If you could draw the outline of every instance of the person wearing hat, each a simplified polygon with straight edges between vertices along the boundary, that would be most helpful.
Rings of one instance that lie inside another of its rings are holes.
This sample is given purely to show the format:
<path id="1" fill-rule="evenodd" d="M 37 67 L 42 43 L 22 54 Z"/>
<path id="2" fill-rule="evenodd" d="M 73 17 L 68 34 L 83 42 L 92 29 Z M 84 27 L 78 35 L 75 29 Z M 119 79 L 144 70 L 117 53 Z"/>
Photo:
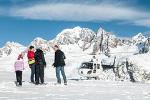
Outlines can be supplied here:
<path id="1" fill-rule="evenodd" d="M 43 51 L 42 52 L 42 47 L 37 47 L 35 54 L 35 83 L 36 85 L 40 84 L 44 84 L 44 68 L 46 67 L 46 63 Z"/>
<path id="2" fill-rule="evenodd" d="M 61 84 L 60 71 L 61 73 L 64 81 L 64 85 L 67 85 L 67 81 L 64 69 L 65 63 L 65 61 L 64 61 L 66 58 L 64 52 L 62 52 L 59 48 L 59 46 L 55 45 L 53 49 L 54 49 L 55 53 L 55 58 L 53 66 L 56 68 L 56 72 L 57 84 Z"/>
<path id="3" fill-rule="evenodd" d="M 22 86 L 22 72 L 24 69 L 24 65 L 23 56 L 24 55 L 20 54 L 15 62 L 14 66 L 16 75 L 16 83 L 15 81 L 16 86 Z"/>

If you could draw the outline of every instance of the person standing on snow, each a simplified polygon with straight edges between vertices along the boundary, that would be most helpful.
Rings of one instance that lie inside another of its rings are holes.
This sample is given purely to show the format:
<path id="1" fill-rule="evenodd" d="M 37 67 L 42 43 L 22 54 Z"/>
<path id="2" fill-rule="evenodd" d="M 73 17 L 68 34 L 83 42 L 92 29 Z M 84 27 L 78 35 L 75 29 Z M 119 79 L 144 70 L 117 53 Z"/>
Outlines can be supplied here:
<path id="1" fill-rule="evenodd" d="M 95 55 L 94 57 L 93 55 L 93 59 L 92 57 L 91 61 L 93 64 L 93 70 L 96 70 L 97 68 L 98 60 Z"/>
<path id="2" fill-rule="evenodd" d="M 44 85 L 44 68 L 46 67 L 46 63 L 43 51 L 42 52 L 42 47 L 40 47 L 36 49 L 35 56 L 35 76 L 36 74 L 35 78 L 36 84 L 35 82 L 36 85 L 40 84 L 40 80 L 42 85 L 43 83 Z"/>
<path id="3" fill-rule="evenodd" d="M 22 71 L 24 70 L 24 66 L 23 55 L 21 53 L 18 57 L 18 58 L 14 65 L 15 69 L 16 77 L 16 83 L 15 81 L 16 86 L 22 86 Z"/>
<path id="4" fill-rule="evenodd" d="M 56 68 L 56 72 L 57 84 L 61 84 L 60 71 L 62 75 L 63 76 L 64 84 L 65 85 L 67 85 L 67 81 L 64 69 L 65 63 L 64 59 L 66 59 L 65 54 L 61 51 L 57 45 L 55 45 L 53 49 L 54 49 L 55 53 L 55 58 L 53 66 Z"/>
<path id="5" fill-rule="evenodd" d="M 34 46 L 30 46 L 27 54 L 28 59 L 28 63 L 31 70 L 31 75 L 30 79 L 33 84 L 35 81 L 35 60 L 34 56 L 35 58 Z"/>

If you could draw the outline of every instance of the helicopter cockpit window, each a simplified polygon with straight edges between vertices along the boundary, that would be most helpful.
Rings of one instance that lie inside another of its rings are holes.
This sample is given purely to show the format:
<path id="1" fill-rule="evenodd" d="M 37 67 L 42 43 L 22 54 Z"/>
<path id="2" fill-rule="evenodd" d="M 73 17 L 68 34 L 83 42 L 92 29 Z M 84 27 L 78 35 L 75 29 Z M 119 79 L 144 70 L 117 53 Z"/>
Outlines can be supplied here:
<path id="1" fill-rule="evenodd" d="M 93 64 L 91 63 L 82 63 L 81 68 L 88 69 L 93 69 Z"/>

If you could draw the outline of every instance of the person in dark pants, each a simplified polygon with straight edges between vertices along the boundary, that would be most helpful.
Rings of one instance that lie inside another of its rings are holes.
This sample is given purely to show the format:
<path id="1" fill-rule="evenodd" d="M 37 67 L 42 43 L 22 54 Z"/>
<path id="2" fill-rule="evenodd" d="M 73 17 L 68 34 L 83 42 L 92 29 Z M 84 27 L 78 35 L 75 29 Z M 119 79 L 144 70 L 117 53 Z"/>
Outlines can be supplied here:
<path id="1" fill-rule="evenodd" d="M 40 84 L 44 84 L 44 68 L 46 67 L 46 63 L 43 51 L 41 49 L 43 48 L 38 48 L 35 53 L 35 65 L 36 63 L 35 68 L 35 80 L 36 84 L 35 82 L 36 85 Z"/>
<path id="2" fill-rule="evenodd" d="M 64 58 L 65 59 L 66 59 L 65 54 L 61 51 L 57 45 L 54 46 L 55 54 L 55 58 L 53 66 L 56 68 L 56 73 L 57 83 L 60 84 L 61 84 L 60 71 L 63 77 L 64 83 L 64 85 L 67 85 L 67 81 L 64 68 L 65 64 Z"/>
<path id="3" fill-rule="evenodd" d="M 18 57 L 17 61 L 15 61 L 14 68 L 15 66 L 16 79 L 18 81 L 15 82 L 16 86 L 22 86 L 22 71 L 24 70 L 24 66 L 23 55 L 21 53 Z"/>
<path id="4" fill-rule="evenodd" d="M 17 81 L 16 85 L 18 86 L 22 86 L 22 71 L 16 71 L 16 81 L 17 79 L 16 83 Z"/>
<path id="5" fill-rule="evenodd" d="M 29 66 L 31 70 L 31 76 L 30 77 L 31 83 L 35 83 L 35 63 L 33 64 L 29 64 Z"/>
<path id="6" fill-rule="evenodd" d="M 31 70 L 31 75 L 30 79 L 33 84 L 35 81 L 35 57 L 34 59 L 35 54 L 34 50 L 34 46 L 30 46 L 28 52 L 27 56 L 28 58 L 28 63 Z"/>

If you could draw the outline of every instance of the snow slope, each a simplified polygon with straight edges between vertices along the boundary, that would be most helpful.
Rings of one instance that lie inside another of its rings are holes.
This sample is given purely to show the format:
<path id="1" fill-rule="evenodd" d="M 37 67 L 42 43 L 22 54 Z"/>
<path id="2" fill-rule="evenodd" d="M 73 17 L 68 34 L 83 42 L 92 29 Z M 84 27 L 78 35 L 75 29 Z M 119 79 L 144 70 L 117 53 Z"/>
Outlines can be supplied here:
<path id="1" fill-rule="evenodd" d="M 24 84 L 23 82 L 23 87 L 16 87 L 13 82 L 10 82 L 11 77 L 7 80 L 1 77 L 0 79 L 6 81 L 1 82 L 0 85 L 0 100 L 93 100 L 94 97 L 94 100 L 148 100 L 150 99 L 149 88 L 150 90 L 150 85 L 148 84 L 135 84 L 127 82 L 111 82 L 97 81 L 91 80 L 93 81 L 75 81 L 69 80 L 69 84 L 68 86 L 64 86 L 62 85 L 58 86 L 54 85 L 55 80 L 53 79 L 49 79 L 48 85 L 41 86 L 43 85 L 36 86 L 26 82 Z M 8 75 L 8 72 L 3 75 Z M 13 74 L 14 73 L 9 73 L 9 74 Z"/>
<path id="2" fill-rule="evenodd" d="M 15 74 L 13 68 L 13 61 L 15 60 L 15 56 L 13 57 L 6 57 L 2 59 L 0 59 L 0 67 L 1 65 L 0 72 L 0 100 L 51 100 L 49 99 L 56 100 L 93 100 L 93 96 L 95 100 L 144 100 L 148 100 L 150 99 L 150 95 L 149 91 L 150 89 L 150 85 L 147 83 L 141 83 L 121 82 L 113 81 L 109 80 L 105 81 L 85 80 L 81 80 L 77 81 L 72 79 L 76 79 L 78 75 L 74 73 L 76 73 L 74 69 L 76 69 L 82 61 L 89 60 L 90 56 L 92 55 L 88 55 L 78 48 L 76 50 L 78 51 L 74 52 L 73 51 L 75 50 L 69 49 L 66 54 L 67 56 L 67 61 L 66 59 L 67 66 L 65 67 L 68 79 L 68 86 L 60 85 L 53 85 L 56 81 L 55 76 L 55 70 L 51 65 L 53 61 L 53 53 L 47 54 L 46 55 L 46 59 L 48 63 L 48 65 L 46 69 L 45 68 L 46 73 L 45 78 L 45 82 L 49 84 L 45 85 L 41 85 L 37 86 L 29 83 L 30 71 L 27 64 L 25 70 L 23 74 L 23 80 L 26 82 L 23 82 L 23 87 L 16 87 L 13 81 L 15 80 Z M 62 49 L 65 50 L 63 48 L 67 48 L 62 46 Z M 80 51 L 80 56 L 79 54 Z"/>
<path id="3" fill-rule="evenodd" d="M 121 39 L 117 37 L 111 33 L 104 30 L 104 29 L 100 28 L 97 33 L 93 32 L 92 30 L 87 28 L 76 27 L 72 29 L 66 29 L 61 32 L 52 40 L 46 40 L 39 37 L 36 38 L 29 44 L 37 47 L 41 46 L 46 54 L 47 66 L 52 69 L 48 69 L 53 71 L 52 74 L 54 75 L 47 75 L 55 77 L 55 73 L 51 66 L 53 62 L 54 58 L 54 50 L 53 52 L 52 46 L 56 44 L 59 44 L 61 48 L 65 53 L 67 58 L 66 61 L 66 66 L 67 76 L 71 78 L 79 78 L 78 72 L 78 68 L 79 68 L 82 62 L 86 62 L 91 60 L 92 56 L 91 54 L 94 52 L 99 60 L 99 64 L 103 58 L 104 59 L 108 62 L 110 58 L 109 58 L 103 54 L 104 55 L 98 54 L 100 53 L 99 49 L 100 44 L 102 45 L 103 49 L 110 52 L 108 52 L 112 59 L 114 56 L 118 57 L 117 58 L 116 65 L 114 66 L 120 66 L 121 69 L 123 67 L 121 64 L 125 62 L 125 59 L 129 59 L 129 62 L 135 65 L 138 70 L 142 69 L 149 72 L 149 68 L 148 66 L 150 65 L 148 62 L 149 57 L 149 53 L 143 54 L 143 55 L 138 54 L 139 51 L 137 46 L 136 45 L 137 43 L 142 42 L 146 40 L 146 37 L 141 33 L 138 34 L 132 38 L 127 40 Z M 18 43 L 12 42 L 7 42 L 4 47 L 0 49 L 1 53 L 1 59 L 3 63 L 1 63 L 5 66 L 10 65 L 8 66 L 13 66 L 13 63 L 16 59 L 19 53 L 23 52 L 26 53 L 27 49 L 27 48 Z M 106 77 L 108 75 L 112 76 L 109 71 L 105 73 L 105 76 L 101 76 L 102 79 L 107 80 L 113 80 L 115 79 L 102 78 L 102 77 Z M 3 67 L 0 69 L 4 69 L 7 71 L 12 71 L 13 69 L 9 67 Z M 27 59 L 25 56 L 26 65 L 28 66 L 27 63 Z M 103 35 L 103 41 L 101 41 L 102 37 Z M 140 61 L 144 61 L 141 64 Z M 7 62 L 8 57 L 9 59 L 7 64 Z M 110 62 L 112 63 L 114 61 L 113 60 Z M 95 47 L 96 48 L 98 49 L 96 51 Z M 104 72 L 100 73 L 103 74 L 103 73 Z M 147 60 L 142 60 L 145 59 Z"/>
<path id="4" fill-rule="evenodd" d="M 45 70 L 45 80 L 48 85 L 42 86 L 36 86 L 29 83 L 30 69 L 27 63 L 27 59 L 26 54 L 24 60 L 26 64 L 25 65 L 26 67 L 23 74 L 23 80 L 25 81 L 22 88 L 17 88 L 14 84 L 15 77 L 13 65 L 18 55 L 22 52 L 26 53 L 27 47 L 23 46 L 20 44 L 13 42 L 9 42 L 5 44 L 3 48 L 0 49 L 0 92 L 0 100 L 50 100 L 48 99 L 57 100 L 93 100 L 93 96 L 96 100 L 149 100 L 150 98 L 150 92 L 149 94 L 150 87 L 149 83 L 150 77 L 149 78 L 150 72 L 150 67 L 149 69 L 150 64 L 149 60 L 150 52 L 143 54 L 138 54 L 138 47 L 135 45 L 140 42 L 144 42 L 146 38 L 141 34 L 141 33 L 135 36 L 131 39 L 121 39 L 110 33 L 101 28 L 98 31 L 96 35 L 92 30 L 85 28 L 76 27 L 72 29 L 65 29 L 52 40 L 45 40 L 39 37 L 34 39 L 30 44 L 36 46 L 34 47 L 42 46 L 45 53 L 46 60 L 47 64 L 47 68 Z M 115 56 L 118 57 L 116 61 L 115 66 L 119 66 L 120 79 L 117 79 L 116 75 L 114 74 L 112 70 L 105 71 L 101 70 L 100 76 L 100 80 L 97 81 L 93 80 L 78 80 L 82 77 L 78 73 L 78 69 L 82 62 L 90 61 L 93 55 L 91 55 L 95 48 L 98 48 L 98 52 L 95 52 L 96 56 L 100 63 L 101 59 L 105 60 L 107 64 L 112 64 Z M 64 85 L 56 86 L 53 84 L 56 82 L 55 75 L 55 70 L 52 66 L 54 59 L 54 52 L 52 48 L 54 44 L 59 44 L 61 49 L 65 52 L 67 58 L 66 60 L 66 64 L 65 68 L 67 77 L 69 79 L 68 86 L 62 86 Z M 128 58 L 129 63 L 133 65 L 134 71 L 133 75 L 138 83 L 129 83 L 129 77 L 128 73 L 125 69 L 124 64 Z M 110 58 L 103 53 L 99 51 L 99 45 L 102 33 L 104 36 L 104 40 L 102 44 L 103 46 L 107 46 L 107 41 L 109 44 L 109 52 L 111 56 Z"/>

